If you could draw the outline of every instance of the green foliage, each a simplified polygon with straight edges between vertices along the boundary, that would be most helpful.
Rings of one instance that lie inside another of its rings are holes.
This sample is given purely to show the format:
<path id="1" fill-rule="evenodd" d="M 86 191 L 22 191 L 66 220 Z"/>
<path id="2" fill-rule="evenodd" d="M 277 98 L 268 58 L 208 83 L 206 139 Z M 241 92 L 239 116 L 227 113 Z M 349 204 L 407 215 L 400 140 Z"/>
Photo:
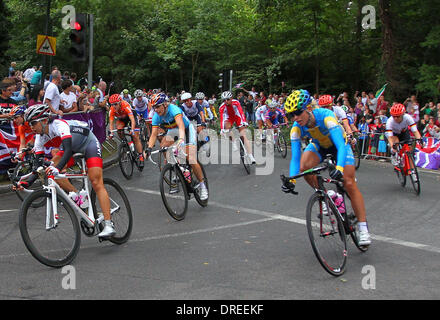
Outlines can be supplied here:
<path id="1" fill-rule="evenodd" d="M 404 97 L 416 90 L 423 98 L 431 97 L 437 100 L 440 69 L 440 23 L 436 13 L 440 11 L 440 2 L 433 0 L 409 0 L 391 1 L 393 61 L 382 60 L 384 40 L 379 1 L 311 0 L 81 0 L 51 0 L 50 26 L 57 39 L 57 55 L 51 61 L 63 70 L 75 71 L 81 76 L 87 69 L 87 64 L 72 63 L 69 54 L 69 30 L 61 29 L 62 7 L 67 4 L 73 5 L 78 12 L 94 14 L 94 75 L 116 83 L 116 89 L 155 88 L 160 87 L 172 93 L 187 90 L 192 92 L 203 91 L 207 94 L 218 93 L 218 73 L 222 70 L 234 70 L 233 84 L 245 81 L 247 90 L 254 85 L 258 90 L 276 92 L 281 90 L 281 82 L 285 82 L 287 91 L 301 87 L 313 92 L 338 94 L 343 91 L 365 90 L 374 92 L 392 77 L 393 81 L 386 93 L 389 99 Z M 42 56 L 36 54 L 36 35 L 45 33 L 47 0 L 8 0 L 6 4 L 9 14 L 0 6 L 0 20 L 0 28 L 8 32 L 0 32 L 0 65 L 8 65 L 10 59 L 17 61 L 20 70 L 42 62 Z M 366 3 L 375 6 L 377 29 L 363 30 L 360 23 L 363 17 L 361 10 Z"/>

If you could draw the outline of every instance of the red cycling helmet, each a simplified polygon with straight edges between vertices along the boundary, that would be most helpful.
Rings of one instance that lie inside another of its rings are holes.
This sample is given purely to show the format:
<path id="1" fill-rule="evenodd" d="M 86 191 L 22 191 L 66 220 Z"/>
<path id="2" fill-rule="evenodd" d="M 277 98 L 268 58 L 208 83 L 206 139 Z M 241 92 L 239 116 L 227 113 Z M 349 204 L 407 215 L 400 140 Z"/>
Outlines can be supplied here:
<path id="1" fill-rule="evenodd" d="M 122 99 L 119 94 L 114 94 L 112 95 L 111 95 L 109 99 L 109 103 L 112 104 L 116 103 L 121 102 Z"/>
<path id="2" fill-rule="evenodd" d="M 324 95 L 319 98 L 318 103 L 321 107 L 331 105 L 333 104 L 333 97 L 330 95 Z"/>
<path id="3" fill-rule="evenodd" d="M 391 116 L 401 116 L 405 114 L 406 110 L 405 106 L 402 104 L 398 104 L 400 103 L 393 105 L 390 111 Z"/>

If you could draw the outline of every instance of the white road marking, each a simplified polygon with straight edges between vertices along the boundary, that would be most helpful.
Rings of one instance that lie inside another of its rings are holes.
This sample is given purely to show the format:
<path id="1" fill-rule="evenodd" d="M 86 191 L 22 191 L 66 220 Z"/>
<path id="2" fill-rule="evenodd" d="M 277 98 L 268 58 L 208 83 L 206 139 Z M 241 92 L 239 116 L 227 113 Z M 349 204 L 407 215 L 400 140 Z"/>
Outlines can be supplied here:
<path id="1" fill-rule="evenodd" d="M 286 221 L 302 225 L 306 225 L 306 220 L 289 216 L 287 216 L 271 212 L 242 207 L 219 203 L 214 201 L 209 201 L 209 205 L 231 210 L 236 211 L 244 212 L 257 215 L 263 216 L 269 218 L 267 221 L 279 220 Z M 422 250 L 436 253 L 440 253 L 440 248 L 429 245 L 422 244 L 378 235 L 370 234 L 372 239 L 379 241 L 395 244 L 403 246 Z M 146 193 L 154 195 L 160 195 L 159 191 L 137 188 L 131 187 L 127 187 L 124 189 L 140 192 Z M 264 220 L 259 222 L 265 222 Z"/>

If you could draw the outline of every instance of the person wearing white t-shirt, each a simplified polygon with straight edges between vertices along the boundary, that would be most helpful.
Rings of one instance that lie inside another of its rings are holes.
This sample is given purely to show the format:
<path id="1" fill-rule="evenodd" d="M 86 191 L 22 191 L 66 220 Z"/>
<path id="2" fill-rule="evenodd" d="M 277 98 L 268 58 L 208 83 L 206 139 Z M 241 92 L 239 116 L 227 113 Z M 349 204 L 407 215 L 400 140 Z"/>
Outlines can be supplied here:
<path id="1" fill-rule="evenodd" d="M 61 116 L 63 115 L 63 111 L 59 109 L 59 108 L 61 101 L 60 95 L 59 91 L 58 86 L 61 82 L 61 74 L 59 70 L 54 70 L 52 73 L 52 81 L 50 82 L 45 90 L 45 94 L 43 99 L 43 103 L 47 104 L 50 108 L 50 112 L 53 113 L 57 114 Z"/>
<path id="2" fill-rule="evenodd" d="M 77 101 L 77 97 L 75 93 L 71 92 L 73 91 L 72 81 L 70 80 L 64 80 L 61 85 L 63 91 L 60 95 L 61 100 L 62 100 L 66 103 L 60 104 L 60 110 L 64 112 L 65 113 L 74 112 L 78 111 Z"/>

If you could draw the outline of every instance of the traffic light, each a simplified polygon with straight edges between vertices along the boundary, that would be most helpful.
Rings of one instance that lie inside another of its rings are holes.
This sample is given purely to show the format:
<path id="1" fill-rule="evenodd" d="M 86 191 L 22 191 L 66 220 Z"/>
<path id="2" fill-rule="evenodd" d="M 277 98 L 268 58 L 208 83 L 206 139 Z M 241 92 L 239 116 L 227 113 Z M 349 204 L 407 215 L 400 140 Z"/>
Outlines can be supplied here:
<path id="1" fill-rule="evenodd" d="M 229 71 L 227 70 L 223 70 L 223 72 L 219 74 L 219 86 L 218 86 L 221 90 L 222 92 L 225 91 L 229 90 L 229 86 L 228 84 L 229 76 L 228 78 Z"/>
<path id="2" fill-rule="evenodd" d="M 72 57 L 73 61 L 78 62 L 82 62 L 86 61 L 87 54 L 86 50 L 87 20 L 87 14 L 81 13 L 77 13 L 75 21 L 69 37 L 71 41 L 71 45 L 69 51 Z"/>

